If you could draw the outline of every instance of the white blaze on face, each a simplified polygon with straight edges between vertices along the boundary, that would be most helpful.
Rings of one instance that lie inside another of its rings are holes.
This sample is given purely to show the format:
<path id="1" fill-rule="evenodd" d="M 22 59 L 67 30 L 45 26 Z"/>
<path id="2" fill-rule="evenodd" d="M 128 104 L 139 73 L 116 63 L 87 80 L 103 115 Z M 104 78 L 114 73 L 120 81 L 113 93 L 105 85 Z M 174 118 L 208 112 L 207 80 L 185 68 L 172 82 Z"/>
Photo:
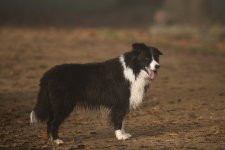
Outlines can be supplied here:
<path id="1" fill-rule="evenodd" d="M 153 71 L 157 70 L 156 66 L 160 64 L 156 61 L 154 59 L 152 51 L 151 52 L 152 56 L 152 60 L 150 64 L 150 69 Z"/>
<path id="2" fill-rule="evenodd" d="M 159 65 L 154 59 L 152 56 L 152 60 L 150 64 L 150 69 L 154 71 L 156 70 L 156 66 Z"/>

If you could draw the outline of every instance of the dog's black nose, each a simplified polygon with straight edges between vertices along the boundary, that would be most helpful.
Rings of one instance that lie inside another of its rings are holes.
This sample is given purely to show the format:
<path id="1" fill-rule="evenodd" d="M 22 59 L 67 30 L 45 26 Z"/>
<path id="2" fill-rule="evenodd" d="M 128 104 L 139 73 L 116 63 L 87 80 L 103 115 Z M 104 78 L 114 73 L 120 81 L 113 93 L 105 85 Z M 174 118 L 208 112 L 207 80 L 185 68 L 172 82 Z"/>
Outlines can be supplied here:
<path id="1" fill-rule="evenodd" d="M 160 65 L 155 65 L 155 68 L 158 69 L 160 68 Z"/>

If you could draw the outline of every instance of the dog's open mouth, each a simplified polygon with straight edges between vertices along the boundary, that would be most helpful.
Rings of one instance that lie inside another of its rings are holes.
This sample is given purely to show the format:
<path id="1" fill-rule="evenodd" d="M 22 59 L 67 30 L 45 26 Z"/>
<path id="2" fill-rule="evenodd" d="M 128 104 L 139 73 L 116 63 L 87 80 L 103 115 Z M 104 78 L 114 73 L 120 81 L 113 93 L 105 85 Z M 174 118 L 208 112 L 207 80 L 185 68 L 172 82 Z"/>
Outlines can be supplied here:
<path id="1" fill-rule="evenodd" d="M 152 80 L 155 78 L 155 73 L 156 75 L 157 71 L 154 71 L 147 67 L 145 67 L 145 70 L 148 75 L 148 77 L 151 81 Z"/>

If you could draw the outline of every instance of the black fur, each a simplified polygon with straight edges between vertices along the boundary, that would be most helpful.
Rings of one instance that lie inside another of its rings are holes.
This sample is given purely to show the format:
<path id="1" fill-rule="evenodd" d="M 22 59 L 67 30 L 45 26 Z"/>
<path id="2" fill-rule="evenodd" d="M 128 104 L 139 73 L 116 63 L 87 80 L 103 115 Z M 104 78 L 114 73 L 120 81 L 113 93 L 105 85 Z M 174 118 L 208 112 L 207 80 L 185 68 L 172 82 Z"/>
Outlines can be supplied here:
<path id="1" fill-rule="evenodd" d="M 34 109 L 35 114 L 38 119 L 42 121 L 47 121 L 47 129 L 48 135 L 55 139 L 59 138 L 58 135 L 58 130 L 60 125 L 64 120 L 73 110 L 77 106 L 82 106 L 86 108 L 97 108 L 100 106 L 104 106 L 110 110 L 110 118 L 115 130 L 122 128 L 122 122 L 125 116 L 129 111 L 130 83 L 125 78 L 123 72 L 123 68 L 118 58 L 116 58 L 100 63 L 78 64 L 65 64 L 56 66 L 45 73 L 40 82 L 40 88 L 37 103 Z M 134 70 L 135 74 L 138 74 L 145 64 L 150 63 L 152 55 L 149 50 L 154 50 L 157 56 L 162 53 L 156 49 L 140 43 L 138 44 L 133 44 L 133 50 L 124 54 L 126 64 Z"/>

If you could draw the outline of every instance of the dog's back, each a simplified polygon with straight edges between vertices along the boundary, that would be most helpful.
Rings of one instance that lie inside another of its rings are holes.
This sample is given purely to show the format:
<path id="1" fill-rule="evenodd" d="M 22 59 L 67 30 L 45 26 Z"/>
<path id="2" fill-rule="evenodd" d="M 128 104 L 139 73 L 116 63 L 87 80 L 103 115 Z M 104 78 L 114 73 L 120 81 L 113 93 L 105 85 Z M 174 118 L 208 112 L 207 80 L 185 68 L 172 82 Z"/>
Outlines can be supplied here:
<path id="1" fill-rule="evenodd" d="M 101 106 L 105 106 L 109 108 L 114 104 L 119 97 L 126 95 L 129 97 L 129 91 L 127 87 L 129 82 L 125 82 L 122 72 L 122 68 L 119 63 L 118 59 L 113 59 L 103 63 L 83 64 L 65 64 L 56 66 L 51 69 L 45 73 L 40 82 L 40 88 L 38 96 L 38 100 L 36 105 L 34 109 L 35 117 L 39 120 L 43 121 L 48 119 L 56 113 L 65 113 L 67 116 L 73 109 L 77 104 L 86 108 L 93 108 Z M 119 103 L 123 103 L 122 99 Z M 128 104 L 128 101 L 124 102 Z"/>

